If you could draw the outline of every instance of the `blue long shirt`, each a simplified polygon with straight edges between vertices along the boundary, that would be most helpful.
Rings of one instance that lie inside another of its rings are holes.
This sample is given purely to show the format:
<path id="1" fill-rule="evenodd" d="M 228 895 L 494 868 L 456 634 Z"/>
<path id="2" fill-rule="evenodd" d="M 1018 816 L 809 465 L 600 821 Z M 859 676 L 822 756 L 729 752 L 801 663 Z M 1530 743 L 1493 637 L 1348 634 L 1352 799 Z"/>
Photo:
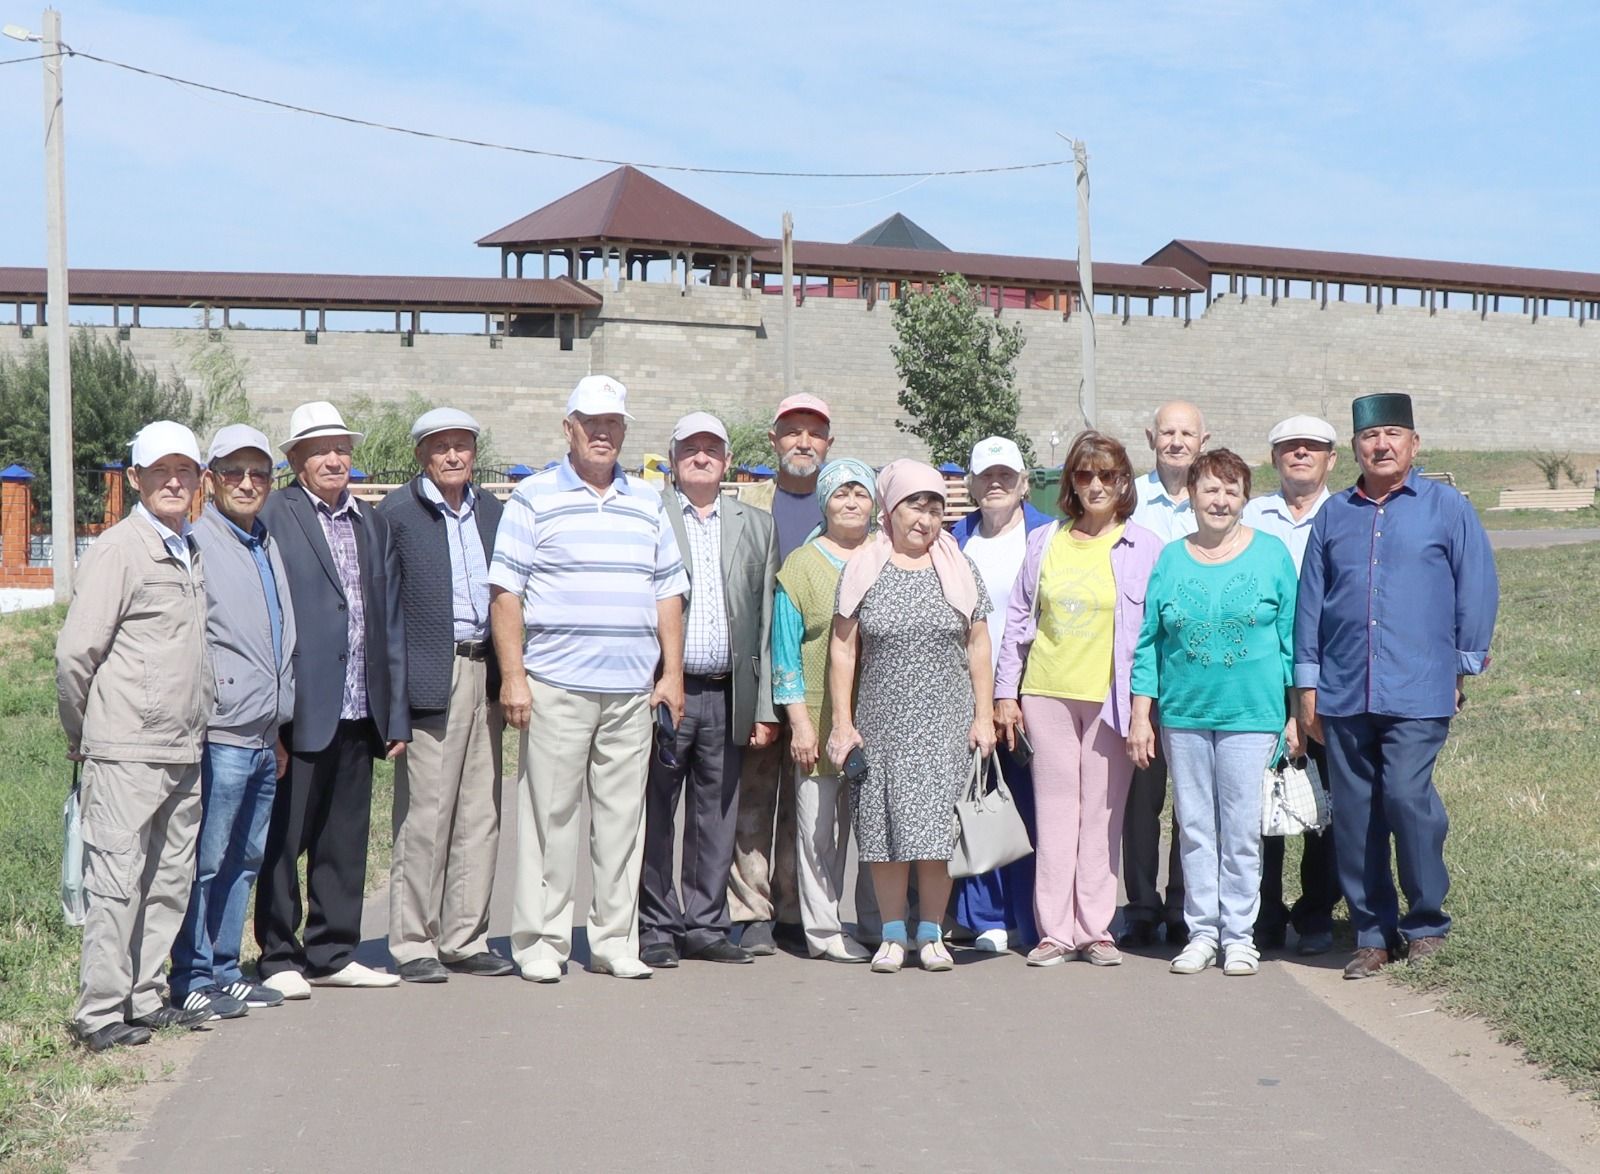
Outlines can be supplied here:
<path id="1" fill-rule="evenodd" d="M 1413 469 L 1404 484 L 1381 502 L 1371 500 L 1356 486 L 1332 495 L 1315 518 L 1302 567 L 1296 615 L 1294 673 L 1296 687 L 1317 689 L 1317 712 L 1341 718 L 1366 713 L 1406 718 L 1439 718 L 1454 715 L 1456 676 L 1479 674 L 1486 668 L 1498 603 L 1498 580 L 1489 539 L 1470 504 L 1455 489 L 1423 478 Z"/>

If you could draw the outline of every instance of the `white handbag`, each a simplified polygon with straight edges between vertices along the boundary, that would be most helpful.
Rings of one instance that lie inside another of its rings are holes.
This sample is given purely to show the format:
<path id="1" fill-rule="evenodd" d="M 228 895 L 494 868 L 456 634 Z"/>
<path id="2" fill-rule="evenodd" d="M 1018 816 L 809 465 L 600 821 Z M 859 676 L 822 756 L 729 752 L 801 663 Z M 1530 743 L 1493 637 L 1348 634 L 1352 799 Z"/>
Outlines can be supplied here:
<path id="1" fill-rule="evenodd" d="M 63 849 L 61 873 L 61 904 L 63 917 L 68 925 L 80 926 L 84 924 L 87 908 L 87 898 L 84 886 L 84 854 L 81 828 L 79 770 L 78 765 L 74 764 L 73 783 L 63 809 Z"/>
<path id="2" fill-rule="evenodd" d="M 1331 823 L 1331 799 L 1314 761 L 1305 756 L 1289 759 L 1276 752 L 1273 762 L 1264 771 L 1261 831 L 1263 836 L 1285 836 L 1324 831 Z"/>
<path id="3" fill-rule="evenodd" d="M 954 846 L 948 865 L 949 874 L 954 878 L 980 876 L 1024 857 L 1034 851 L 1023 819 L 1004 780 L 997 755 L 992 752 L 987 758 L 974 749 L 971 779 L 955 803 L 953 824 Z"/>

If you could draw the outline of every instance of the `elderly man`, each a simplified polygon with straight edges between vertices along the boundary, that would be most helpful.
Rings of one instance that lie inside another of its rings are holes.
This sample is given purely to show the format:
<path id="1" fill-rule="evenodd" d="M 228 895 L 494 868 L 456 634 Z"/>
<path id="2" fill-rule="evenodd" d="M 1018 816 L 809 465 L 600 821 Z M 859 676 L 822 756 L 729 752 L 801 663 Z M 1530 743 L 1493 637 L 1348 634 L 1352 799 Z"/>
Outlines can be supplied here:
<path id="1" fill-rule="evenodd" d="M 1280 479 L 1280 491 L 1253 499 L 1245 505 L 1242 524 L 1276 536 L 1286 544 L 1299 572 L 1316 517 L 1330 496 L 1326 484 L 1337 460 L 1335 428 L 1328 422 L 1313 416 L 1297 415 L 1278 422 L 1268 433 L 1272 463 Z M 1292 923 L 1298 936 L 1297 951 L 1301 956 L 1315 956 L 1332 949 L 1333 911 L 1340 897 L 1332 828 L 1304 835 L 1300 868 L 1301 894 L 1292 909 L 1284 906 L 1282 881 L 1286 839 L 1268 836 L 1263 840 L 1261 902 L 1255 925 L 1255 942 L 1258 948 L 1282 948 L 1286 943 L 1286 927 Z M 1307 738 L 1307 749 L 1323 779 L 1327 779 L 1327 760 L 1322 742 Z"/>
<path id="2" fill-rule="evenodd" d="M 1432 778 L 1434 762 L 1463 699 L 1462 680 L 1487 668 L 1498 601 L 1498 581 L 1489 541 L 1471 505 L 1455 489 L 1423 478 L 1412 467 L 1420 446 L 1409 395 L 1382 392 L 1353 402 L 1354 454 L 1361 473 L 1355 486 L 1332 496 L 1316 517 L 1304 557 L 1297 605 L 1294 672 L 1304 729 L 1326 745 L 1340 878 L 1358 948 L 1343 974 L 1348 979 L 1366 979 L 1403 952 L 1415 963 L 1441 949 L 1452 922 L 1442 908 L 1450 884 L 1442 853 L 1449 822 Z M 1391 840 L 1408 911 L 1401 916 L 1391 871 Z"/>
<path id="3" fill-rule="evenodd" d="M 405 626 L 412 741 L 396 764 L 390 892 L 389 948 L 402 980 L 420 983 L 447 982 L 450 971 L 481 976 L 514 974 L 512 962 L 489 951 L 487 929 L 499 841 L 503 718 L 498 700 L 500 677 L 489 634 L 489 563 L 503 507 L 492 494 L 479 492 L 472 483 L 480 424 L 465 411 L 440 407 L 420 415 L 410 431 L 420 472 L 402 489 L 390 494 L 374 511 L 387 522 L 396 549 Z"/>
<path id="4" fill-rule="evenodd" d="M 362 436 L 348 428 L 334 405 L 320 400 L 296 407 L 282 446 L 296 479 L 269 498 L 260 515 L 280 548 L 288 575 L 299 641 L 293 719 L 283 738 L 291 761 L 275 797 L 254 916 L 263 982 L 289 999 L 309 998 L 311 986 L 380 987 L 397 985 L 399 978 L 356 962 L 366 872 L 373 758 L 398 758 L 411 736 L 406 670 L 406 643 L 399 594 L 400 574 L 387 522 L 348 493 L 353 448 Z M 307 912 L 303 942 L 297 937 L 303 909 L 297 865 L 302 853 L 307 858 Z"/>
<path id="5" fill-rule="evenodd" d="M 206 597 L 201 555 L 192 542 L 188 516 L 201 476 L 199 447 L 188 427 L 159 420 L 143 428 L 133 441 L 128 481 L 140 498 L 131 515 L 102 534 L 83 556 L 70 606 L 56 645 L 58 707 L 70 760 L 84 763 L 81 799 L 87 902 L 80 961 L 80 995 L 73 1014 L 74 1033 L 91 1052 L 148 1042 L 153 1028 L 195 1025 L 213 1017 L 209 1005 L 192 1010 L 163 1002 L 161 971 L 187 906 L 201 812 L 200 764 L 207 720 L 213 709 L 213 675 L 206 642 Z"/>
<path id="6" fill-rule="evenodd" d="M 1184 889 L 1176 826 L 1171 833 L 1168 861 L 1168 881 L 1163 905 L 1158 884 L 1160 817 L 1167 793 L 1167 765 L 1158 740 L 1156 753 L 1149 766 L 1136 769 L 1130 785 L 1123 828 L 1123 879 L 1127 897 L 1122 945 L 1149 946 L 1156 942 L 1158 922 L 1165 922 L 1167 941 L 1182 944 L 1188 937 L 1183 914 Z M 1135 481 L 1138 503 L 1131 520 L 1169 542 L 1196 532 L 1197 524 L 1187 490 L 1188 470 L 1209 438 L 1201 411 L 1192 403 L 1173 401 L 1161 405 L 1145 435 L 1155 457 L 1155 470 Z"/>
<path id="7" fill-rule="evenodd" d="M 220 1019 L 246 1015 L 250 1007 L 280 1006 L 284 996 L 264 984 L 245 978 L 238 963 L 249 895 L 261 866 L 277 782 L 288 763 L 278 732 L 293 714 L 296 632 L 286 572 L 276 543 L 258 517 L 272 490 L 273 462 L 268 438 L 251 426 L 238 424 L 221 428 L 213 439 L 204 480 L 210 499 L 192 533 L 206 564 L 207 635 L 215 677 L 215 708 L 210 712 L 200 776 L 203 810 L 195 875 L 185 920 L 173 947 L 169 983 L 173 1002 L 190 1009 L 210 1008 Z"/>
<path id="8" fill-rule="evenodd" d="M 624 472 L 617 460 L 627 432 L 626 388 L 611 377 L 593 374 L 580 380 L 568 400 L 564 427 L 569 452 L 562 464 L 521 481 L 506 507 L 490 568 L 492 632 L 503 673 L 501 699 L 507 721 L 522 731 L 518 795 L 519 847 L 512 929 L 513 955 L 526 981 L 559 982 L 571 952 L 580 806 L 586 789 L 590 800 L 590 861 L 594 884 L 587 926 L 591 970 L 624 978 L 648 978 L 653 971 L 638 958 L 638 919 L 647 775 L 653 713 L 662 706 L 677 725 L 684 714 L 683 599 L 689 584 L 658 491 Z"/>
<path id="9" fill-rule="evenodd" d="M 746 746 L 759 749 L 776 741 L 778 726 L 773 707 L 769 634 L 777 555 L 771 515 L 720 494 L 729 459 L 729 440 L 723 424 L 713 415 L 699 411 L 680 418 L 673 431 L 670 450 L 674 485 L 662 497 L 689 579 L 684 648 L 685 714 L 668 753 L 653 756 L 649 768 L 640 928 L 641 960 L 654 967 L 676 967 L 680 956 L 712 962 L 746 963 L 755 956 L 728 940 L 727 887 L 732 860 L 742 758 Z M 674 885 L 675 818 L 680 794 L 687 794 L 681 875 Z"/>
<path id="10" fill-rule="evenodd" d="M 788 766 L 787 727 L 772 745 L 745 754 L 737 820 L 734 866 L 730 874 L 728 900 L 732 920 L 743 924 L 739 944 L 758 956 L 775 954 L 774 932 L 797 945 L 805 945 L 800 919 L 792 772 Z M 774 520 L 779 565 L 804 542 L 823 517 L 816 495 L 817 477 L 833 443 L 830 408 L 821 398 L 804 392 L 787 397 L 778 405 L 768 437 L 778 457 L 776 481 L 758 484 L 741 491 L 740 500 L 770 512 Z"/>

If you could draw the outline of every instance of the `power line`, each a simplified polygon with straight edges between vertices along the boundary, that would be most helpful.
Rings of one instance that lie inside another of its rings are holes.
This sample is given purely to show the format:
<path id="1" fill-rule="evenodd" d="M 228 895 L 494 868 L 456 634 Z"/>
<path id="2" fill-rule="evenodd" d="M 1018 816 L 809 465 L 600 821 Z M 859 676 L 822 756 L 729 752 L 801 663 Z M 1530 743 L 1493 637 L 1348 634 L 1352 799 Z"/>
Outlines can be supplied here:
<path id="1" fill-rule="evenodd" d="M 47 58 L 60 56 L 64 54 L 52 52 L 29 56 L 0 60 L 0 66 L 42 60 Z"/>
<path id="2" fill-rule="evenodd" d="M 645 170 L 770 178 L 851 179 L 922 178 L 938 176 L 966 176 L 1018 172 L 1058 167 L 1072 162 L 1071 158 L 989 167 L 947 168 L 901 171 L 853 172 L 790 171 L 710 167 L 616 159 L 487 141 L 391 124 L 250 94 L 183 78 L 63 46 L 64 53 L 133 73 L 190 88 L 295 113 L 430 140 L 512 153 L 613 166 L 631 166 Z"/>

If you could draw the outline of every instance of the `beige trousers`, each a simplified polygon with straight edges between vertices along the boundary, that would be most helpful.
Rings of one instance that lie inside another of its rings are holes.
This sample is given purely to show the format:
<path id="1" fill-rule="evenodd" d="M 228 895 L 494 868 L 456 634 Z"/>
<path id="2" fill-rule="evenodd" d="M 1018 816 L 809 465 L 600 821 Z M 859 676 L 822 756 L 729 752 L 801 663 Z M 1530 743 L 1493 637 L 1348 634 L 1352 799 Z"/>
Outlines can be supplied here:
<path id="1" fill-rule="evenodd" d="M 776 744 L 760 749 L 744 750 L 736 826 L 735 853 L 728 886 L 729 918 L 735 922 L 774 921 L 797 925 L 802 919 L 797 893 L 796 826 L 792 776 L 794 768 L 788 752 L 789 729 L 785 724 Z"/>
<path id="2" fill-rule="evenodd" d="M 392 858 L 389 897 L 389 949 L 397 966 L 424 957 L 453 962 L 487 951 L 490 905 L 499 840 L 504 720 L 499 706 L 486 695 L 486 663 L 455 656 L 447 712 L 413 721 L 413 739 L 395 764 Z"/>
<path id="3" fill-rule="evenodd" d="M 567 691 L 530 678 L 532 717 L 519 742 L 518 849 L 511 941 L 514 960 L 522 967 L 541 961 L 566 962 L 571 952 L 581 804 L 586 791 L 590 806 L 589 852 L 594 891 L 586 923 L 591 958 L 610 961 L 638 954 L 638 906 L 643 855 L 644 799 L 652 732 L 647 693 L 625 695 Z"/>
<path id="4" fill-rule="evenodd" d="M 162 1006 L 162 968 L 188 908 L 201 813 L 200 764 L 160 764 L 90 760 L 83 767 L 81 795 L 87 902 L 80 966 L 80 995 L 73 1017 L 84 1035 L 121 1020 L 148 1015 Z"/>

